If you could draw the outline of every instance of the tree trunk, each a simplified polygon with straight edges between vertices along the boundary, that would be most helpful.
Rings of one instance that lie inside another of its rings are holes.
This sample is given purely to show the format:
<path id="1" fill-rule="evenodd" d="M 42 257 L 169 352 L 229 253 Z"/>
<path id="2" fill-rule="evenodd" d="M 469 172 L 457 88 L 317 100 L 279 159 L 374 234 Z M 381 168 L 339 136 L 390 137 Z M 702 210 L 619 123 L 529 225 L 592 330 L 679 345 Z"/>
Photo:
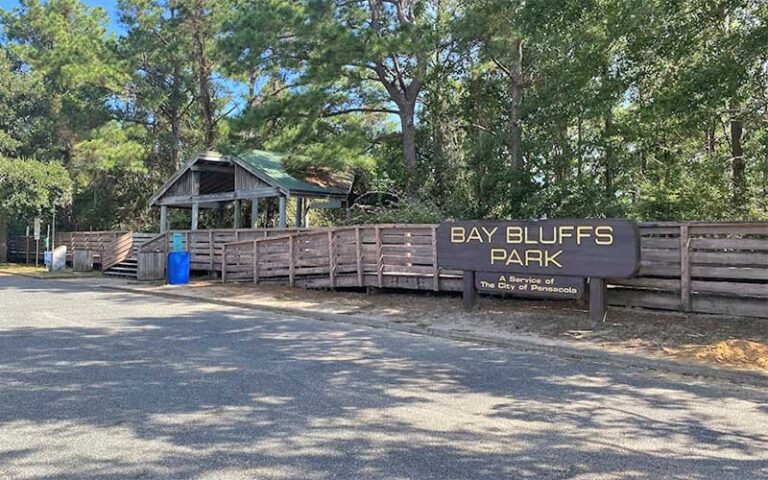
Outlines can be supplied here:
<path id="1" fill-rule="evenodd" d="M 521 171 L 524 167 L 522 155 L 522 128 L 520 122 L 520 111 L 522 102 L 523 90 L 523 76 L 522 72 L 523 48 L 523 44 L 522 40 L 518 39 L 513 42 L 514 56 L 510 72 L 511 88 L 510 86 L 511 102 L 508 123 L 508 148 L 510 159 L 510 166 L 515 171 Z"/>
<path id="2" fill-rule="evenodd" d="M 179 169 L 183 161 L 181 147 L 182 143 L 181 138 L 181 115 L 178 103 L 178 99 L 182 97 L 180 90 L 181 76 L 180 68 L 177 63 L 173 68 L 173 76 L 172 91 L 170 103 L 170 107 L 168 110 L 169 122 L 171 126 L 171 135 L 172 137 L 171 152 L 172 172 Z"/>
<path id="3" fill-rule="evenodd" d="M 580 109 L 578 118 L 577 133 L 577 178 L 580 180 L 583 174 L 583 147 L 582 149 L 583 141 L 583 109 Z"/>
<path id="4" fill-rule="evenodd" d="M 181 166 L 183 159 L 182 160 L 181 141 L 181 120 L 177 115 L 171 121 L 172 146 L 171 147 L 171 157 L 174 171 L 178 170 Z"/>
<path id="5" fill-rule="evenodd" d="M 605 145 L 605 195 L 608 200 L 613 199 L 614 189 L 614 153 L 613 142 L 611 138 L 613 127 L 612 120 L 612 111 L 609 110 L 606 115 L 604 129 Z"/>
<path id="6" fill-rule="evenodd" d="M 747 190 L 745 170 L 746 172 L 746 165 L 742 143 L 743 127 L 741 120 L 732 116 L 730 120 L 731 143 L 732 173 L 733 205 L 738 209 L 743 208 L 746 204 Z"/>
<path id="7" fill-rule="evenodd" d="M 404 164 L 408 175 L 408 195 L 413 198 L 416 196 L 418 190 L 417 167 L 418 163 L 416 149 L 415 105 L 415 102 L 403 105 L 399 108 L 400 112 L 401 128 L 402 132 Z"/>
<path id="8" fill-rule="evenodd" d="M 204 147 L 208 149 L 212 148 L 215 143 L 215 129 L 214 110 L 211 95 L 210 81 L 211 67 L 206 50 L 206 41 L 205 28 L 206 16 L 204 4 L 202 0 L 195 1 L 195 10 L 193 14 L 193 36 L 195 48 L 200 106 L 205 128 L 204 135 Z"/>

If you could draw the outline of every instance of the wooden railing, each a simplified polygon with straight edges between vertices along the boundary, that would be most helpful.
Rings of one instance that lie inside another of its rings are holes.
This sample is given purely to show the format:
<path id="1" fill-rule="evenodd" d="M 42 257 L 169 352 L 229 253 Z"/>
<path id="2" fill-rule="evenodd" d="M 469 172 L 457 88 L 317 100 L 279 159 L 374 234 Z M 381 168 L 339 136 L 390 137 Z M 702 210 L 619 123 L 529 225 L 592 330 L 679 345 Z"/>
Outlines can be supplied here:
<path id="1" fill-rule="evenodd" d="M 101 254 L 101 270 L 105 271 L 122 262 L 131 255 L 133 247 L 133 232 L 124 232 L 119 235 L 111 242 L 105 245 Z"/>
<path id="2" fill-rule="evenodd" d="M 608 299 L 611 304 L 697 312 L 768 317 L 768 223 L 641 223 L 641 266 L 637 276 L 630 279 L 611 279 Z M 408 288 L 424 290 L 461 290 L 461 272 L 438 269 L 436 257 L 435 225 L 367 225 L 296 233 L 272 238 L 233 242 L 224 247 L 223 281 L 284 281 L 290 284 L 314 287 L 361 286 Z"/>
<path id="3" fill-rule="evenodd" d="M 381 288 L 389 286 L 415 287 L 421 289 L 439 290 L 444 280 L 460 280 L 462 273 L 454 271 L 442 271 L 438 268 L 436 253 L 436 225 L 398 225 L 389 224 L 344 227 L 303 232 L 265 239 L 235 242 L 225 245 L 223 281 L 245 280 L 258 282 L 266 279 L 285 278 L 290 285 L 295 285 L 298 278 L 311 278 L 314 285 L 324 284 L 333 287 L 342 282 L 344 286 L 376 286 Z M 461 287 L 444 285 L 448 290 Z"/>
<path id="4" fill-rule="evenodd" d="M 138 247 L 138 253 L 154 253 L 165 252 L 167 247 L 168 241 L 168 232 L 164 232 L 156 235 L 144 241 L 142 245 Z"/>
<path id="5" fill-rule="evenodd" d="M 300 231 L 302 229 L 276 229 L 261 228 L 257 229 L 224 229 L 202 230 L 175 230 L 160 234 L 150 239 L 138 249 L 138 253 L 168 253 L 171 249 L 173 234 L 182 234 L 182 248 L 190 253 L 190 265 L 192 270 L 221 271 L 222 257 L 225 244 L 242 240 L 249 240 L 265 238 Z"/>

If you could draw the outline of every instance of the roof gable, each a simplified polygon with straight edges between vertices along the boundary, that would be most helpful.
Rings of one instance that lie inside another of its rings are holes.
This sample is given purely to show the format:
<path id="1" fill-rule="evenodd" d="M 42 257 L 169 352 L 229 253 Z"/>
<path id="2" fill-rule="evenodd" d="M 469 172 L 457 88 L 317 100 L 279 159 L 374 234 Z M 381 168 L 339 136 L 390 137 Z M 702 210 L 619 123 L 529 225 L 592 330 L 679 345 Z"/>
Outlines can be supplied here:
<path id="1" fill-rule="evenodd" d="M 265 183 L 279 190 L 286 195 L 300 195 L 341 197 L 349 194 L 352 186 L 352 179 L 351 175 L 320 168 L 314 170 L 308 175 L 303 178 L 297 178 L 286 171 L 285 162 L 287 155 L 279 153 L 259 150 L 247 150 L 235 156 L 223 156 L 216 152 L 205 152 L 197 154 L 189 160 L 166 181 L 163 185 L 150 199 L 149 203 L 152 207 L 183 178 L 185 173 L 190 171 L 195 164 L 201 160 L 210 161 L 218 161 L 239 166 Z"/>

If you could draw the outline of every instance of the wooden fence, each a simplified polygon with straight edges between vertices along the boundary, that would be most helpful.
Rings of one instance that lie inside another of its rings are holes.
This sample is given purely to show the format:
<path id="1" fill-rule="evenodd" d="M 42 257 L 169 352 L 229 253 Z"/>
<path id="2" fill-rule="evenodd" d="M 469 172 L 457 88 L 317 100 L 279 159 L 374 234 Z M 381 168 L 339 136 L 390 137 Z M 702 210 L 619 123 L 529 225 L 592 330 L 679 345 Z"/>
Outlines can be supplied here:
<path id="1" fill-rule="evenodd" d="M 172 250 L 173 234 L 182 234 L 182 248 L 190 253 L 190 269 L 195 270 L 217 272 L 222 271 L 222 261 L 224 246 L 228 243 L 244 240 L 258 239 L 301 231 L 297 229 L 276 229 L 260 228 L 258 229 L 223 229 L 201 230 L 175 230 L 156 235 L 146 240 L 137 251 L 137 256 L 139 260 L 139 277 L 146 280 L 164 278 L 166 255 Z M 143 267 L 156 273 L 149 276 L 144 277 L 141 271 Z M 160 252 L 164 255 L 156 255 Z"/>
<path id="2" fill-rule="evenodd" d="M 62 232 L 56 234 L 56 246 L 67 246 L 67 262 L 71 263 L 75 251 L 87 251 L 92 252 L 92 262 L 100 265 L 102 271 L 107 270 L 128 258 L 135 255 L 140 247 L 145 241 L 154 238 L 156 234 L 127 231 L 99 231 L 95 232 Z M 21 236 L 9 236 L 9 259 L 20 262 L 35 263 L 35 241 L 33 237 Z M 40 240 L 38 261 L 42 261 L 44 253 L 44 241 Z"/>
<path id="3" fill-rule="evenodd" d="M 611 279 L 609 283 L 609 304 L 683 311 L 768 317 L 768 223 L 641 223 L 641 267 L 638 275 L 630 279 Z M 223 247 L 222 281 L 282 281 L 294 286 L 315 287 L 336 287 L 367 286 L 429 290 L 460 291 L 462 272 L 441 270 L 437 267 L 435 233 L 436 225 L 367 225 L 300 232 L 231 242 Z"/>
<path id="4" fill-rule="evenodd" d="M 76 250 L 86 250 L 94 252 L 94 263 L 101 263 L 101 256 L 110 249 L 115 241 L 132 232 L 120 231 L 97 231 L 93 232 L 60 232 L 55 234 L 55 246 L 67 246 L 67 261 L 71 262 L 72 253 Z M 36 242 L 32 236 L 9 236 L 9 244 L 8 255 L 9 259 L 21 262 L 35 263 Z M 44 251 L 44 240 L 40 239 L 39 243 L 38 260 L 42 262 Z"/>
<path id="5" fill-rule="evenodd" d="M 129 232 L 62 232 L 56 234 L 56 245 L 67 245 L 69 261 L 74 250 L 94 251 L 94 263 L 110 265 L 132 254 L 138 257 L 139 279 L 162 279 L 165 275 L 165 259 L 171 248 L 173 233 L 182 234 L 184 249 L 190 251 L 192 270 L 221 272 L 224 281 L 280 282 L 303 287 L 364 287 L 397 288 L 438 291 L 461 291 L 462 272 L 438 269 L 436 256 L 435 225 L 364 225 L 319 229 L 261 229 L 174 231 L 154 236 Z M 768 222 L 755 223 L 641 223 L 641 267 L 638 275 L 630 279 L 610 279 L 608 299 L 610 304 L 695 312 L 743 315 L 768 318 Z M 9 257 L 18 261 L 34 262 L 35 243 L 32 238 L 9 236 Z"/>
<path id="6" fill-rule="evenodd" d="M 670 223 L 642 224 L 641 229 L 641 270 L 636 278 L 612 280 L 613 288 L 609 292 L 609 302 L 614 304 L 696 312 L 768 317 L 768 222 L 753 223 L 697 223 L 675 224 Z"/>

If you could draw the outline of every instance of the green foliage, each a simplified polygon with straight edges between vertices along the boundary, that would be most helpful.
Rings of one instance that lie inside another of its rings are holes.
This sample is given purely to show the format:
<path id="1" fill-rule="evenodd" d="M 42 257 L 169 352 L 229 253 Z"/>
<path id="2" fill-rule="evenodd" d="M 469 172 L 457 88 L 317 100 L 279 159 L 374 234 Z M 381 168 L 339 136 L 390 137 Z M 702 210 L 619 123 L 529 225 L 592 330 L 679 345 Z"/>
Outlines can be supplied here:
<path id="1" fill-rule="evenodd" d="M 529 218 L 626 216 L 640 220 L 768 219 L 768 3 L 751 1 L 639 0 L 512 2 L 505 0 L 417 0 L 354 2 L 330 0 L 174 0 L 119 0 L 120 37 L 108 33 L 106 12 L 77 0 L 22 0 L 16 8 L 0 13 L 3 37 L 0 47 L 0 156 L 38 159 L 63 166 L 73 180 L 73 200 L 65 218 L 71 228 L 155 227 L 156 215 L 145 208 L 148 197 L 189 156 L 207 147 L 231 151 L 255 148 L 289 152 L 289 168 L 297 173 L 317 166 L 357 172 L 352 198 L 371 191 L 411 200 L 356 212 L 353 221 L 429 222 L 447 218 Z M 316 224 L 346 221 L 342 213 L 314 213 Z M 173 220 L 186 223 L 186 214 L 174 212 Z"/>
<path id="2" fill-rule="evenodd" d="M 37 214 L 42 210 L 47 212 L 52 206 L 60 207 L 65 206 L 71 201 L 72 183 L 66 170 L 62 165 L 55 163 L 45 163 L 30 159 L 9 159 L 0 157 L 0 221 L 5 221 L 17 217 L 29 218 Z"/>
<path id="3" fill-rule="evenodd" d="M 346 222 L 350 224 L 398 223 L 427 224 L 439 223 L 445 219 L 444 213 L 434 204 L 428 201 L 424 201 L 408 199 L 399 201 L 391 205 L 383 206 L 367 209 L 353 208 L 352 214 Z"/>
<path id="4" fill-rule="evenodd" d="M 51 145 L 56 141 L 53 132 L 54 127 L 51 117 L 51 109 L 41 77 L 37 73 L 25 71 L 9 59 L 5 51 L 0 50 L 0 155 L 9 156 L 30 156 L 40 158 L 48 156 Z"/>

